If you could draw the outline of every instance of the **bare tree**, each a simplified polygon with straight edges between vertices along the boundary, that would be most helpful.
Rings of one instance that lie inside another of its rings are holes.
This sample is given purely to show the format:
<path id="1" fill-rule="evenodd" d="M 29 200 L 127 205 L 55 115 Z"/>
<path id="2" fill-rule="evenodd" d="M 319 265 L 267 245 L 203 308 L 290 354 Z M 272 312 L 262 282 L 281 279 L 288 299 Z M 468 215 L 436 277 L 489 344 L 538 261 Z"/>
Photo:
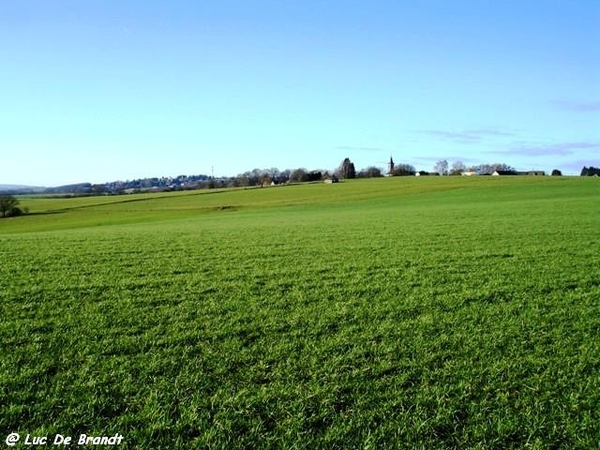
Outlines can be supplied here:
<path id="1" fill-rule="evenodd" d="M 395 164 L 393 174 L 395 176 L 414 176 L 416 172 L 416 170 L 414 166 L 409 164 L 403 163 L 399 164 Z"/>
<path id="2" fill-rule="evenodd" d="M 262 187 L 262 182 L 264 171 L 260 169 L 256 168 L 251 171 L 252 177 L 252 181 L 251 185 L 258 186 L 256 185 L 261 185 Z"/>
<path id="3" fill-rule="evenodd" d="M 363 169 L 358 173 L 356 175 L 357 178 L 377 178 L 382 176 L 382 170 L 379 168 L 374 166 L 370 166 L 365 169 Z"/>
<path id="4" fill-rule="evenodd" d="M 467 170 L 467 168 L 465 164 L 461 161 L 455 161 L 452 165 L 452 167 L 450 171 L 450 175 L 460 175 Z"/>
<path id="5" fill-rule="evenodd" d="M 435 171 L 441 175 L 441 176 L 448 175 L 448 167 L 449 165 L 447 160 L 440 160 L 438 161 L 437 161 L 434 167 L 434 171 Z"/>
<path id="6" fill-rule="evenodd" d="M 299 182 L 308 180 L 307 179 L 308 173 L 306 169 L 302 168 L 299 168 L 294 170 L 290 173 L 289 180 L 295 182 Z"/>
<path id="7" fill-rule="evenodd" d="M 288 182 L 290 178 L 291 171 L 290 169 L 286 169 L 282 171 L 281 171 L 279 175 L 280 184 L 281 183 L 286 183 Z"/>
<path id="8" fill-rule="evenodd" d="M 274 167 L 271 168 L 266 170 L 271 181 L 278 183 L 279 181 L 280 175 L 280 171 L 278 168 Z"/>

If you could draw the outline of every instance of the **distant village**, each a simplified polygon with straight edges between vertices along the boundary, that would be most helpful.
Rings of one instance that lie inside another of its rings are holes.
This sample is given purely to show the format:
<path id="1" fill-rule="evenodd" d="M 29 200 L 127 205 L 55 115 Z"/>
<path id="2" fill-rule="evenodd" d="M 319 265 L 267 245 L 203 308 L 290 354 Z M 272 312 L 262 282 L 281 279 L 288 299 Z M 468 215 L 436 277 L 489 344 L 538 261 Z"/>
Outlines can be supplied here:
<path id="1" fill-rule="evenodd" d="M 10 189 L 0 188 L 0 193 L 23 194 L 37 194 L 79 196 L 130 194 L 144 192 L 157 192 L 234 187 L 260 187 L 293 183 L 318 182 L 335 183 L 343 179 L 410 176 L 547 176 L 543 170 L 518 171 L 505 163 L 484 164 L 468 167 L 458 160 L 451 165 L 445 160 L 438 161 L 431 172 L 420 170 L 409 164 L 398 164 L 390 157 L 385 171 L 378 167 L 373 166 L 357 171 L 349 158 L 345 158 L 337 169 L 331 171 L 323 170 L 308 170 L 304 168 L 280 170 L 276 168 L 251 170 L 231 177 L 216 177 L 203 174 L 199 175 L 181 175 L 174 177 L 158 177 L 121 181 L 114 181 L 98 184 L 82 183 L 46 188 L 24 187 Z M 600 168 L 583 167 L 580 176 L 600 176 Z M 561 176 L 561 171 L 555 168 L 550 175 Z"/>

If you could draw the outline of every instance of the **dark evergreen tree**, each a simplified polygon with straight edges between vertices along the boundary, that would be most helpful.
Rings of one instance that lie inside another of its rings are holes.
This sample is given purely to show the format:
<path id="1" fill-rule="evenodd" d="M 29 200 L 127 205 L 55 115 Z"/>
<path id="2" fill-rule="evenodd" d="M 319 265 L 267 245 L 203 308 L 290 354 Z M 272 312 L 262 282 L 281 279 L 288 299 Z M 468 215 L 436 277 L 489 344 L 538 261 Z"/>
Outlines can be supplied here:
<path id="1" fill-rule="evenodd" d="M 345 158 L 341 164 L 339 170 L 339 174 L 340 178 L 345 179 L 352 179 L 356 178 L 356 171 L 354 165 L 350 160 L 349 158 Z"/>
<path id="2" fill-rule="evenodd" d="M 596 168 L 592 166 L 588 167 L 590 168 L 584 166 L 582 170 L 580 175 L 583 176 L 600 176 L 600 168 Z"/>

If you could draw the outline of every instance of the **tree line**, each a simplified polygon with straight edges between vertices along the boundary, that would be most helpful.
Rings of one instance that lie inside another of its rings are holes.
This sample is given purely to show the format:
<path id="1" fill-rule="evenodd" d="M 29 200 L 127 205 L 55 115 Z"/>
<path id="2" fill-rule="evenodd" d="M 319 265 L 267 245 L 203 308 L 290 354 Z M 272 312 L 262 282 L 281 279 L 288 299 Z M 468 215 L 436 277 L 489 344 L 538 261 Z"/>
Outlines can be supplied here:
<path id="1" fill-rule="evenodd" d="M 491 174 L 495 172 L 517 173 L 516 168 L 504 163 L 488 163 L 468 166 L 461 161 L 456 161 L 450 166 L 447 160 L 438 160 L 434 166 L 434 173 L 444 176 L 450 175 L 451 176 L 461 175 L 466 172 L 471 172 L 483 175 L 487 174 Z"/>
<path id="2" fill-rule="evenodd" d="M 262 186 L 270 184 L 279 184 L 309 182 L 320 181 L 327 179 L 337 180 L 342 179 L 367 178 L 378 177 L 383 176 L 381 169 L 374 166 L 370 166 L 357 172 L 353 163 L 349 158 L 345 158 L 341 163 L 337 169 L 331 171 L 320 169 L 309 170 L 305 168 L 288 169 L 280 171 L 278 168 L 264 169 L 256 169 L 239 174 L 235 177 L 220 179 L 220 181 L 230 187 L 251 186 Z"/>
<path id="3" fill-rule="evenodd" d="M 600 168 L 596 168 L 591 166 L 590 167 L 586 167 L 584 166 L 581 171 L 580 176 L 600 176 Z"/>
<path id="4" fill-rule="evenodd" d="M 447 160 L 440 160 L 435 163 L 433 172 L 417 171 L 414 166 L 406 163 L 395 164 L 391 173 L 384 173 L 380 167 L 372 166 L 356 171 L 354 164 L 349 158 L 345 158 L 335 170 L 331 171 L 319 169 L 311 170 L 303 168 L 280 170 L 275 167 L 268 169 L 255 169 L 230 177 L 213 178 L 207 175 L 181 176 L 174 178 L 149 178 L 125 182 L 118 181 L 101 184 L 84 183 L 47 189 L 44 193 L 61 193 L 70 196 L 112 195 L 150 191 L 171 191 L 233 187 L 262 187 L 266 185 L 312 182 L 330 179 L 335 182 L 341 179 L 376 178 L 386 175 L 399 176 L 430 175 L 452 176 L 461 175 L 466 172 L 472 172 L 482 175 L 496 172 L 517 173 L 516 168 L 504 163 L 483 164 L 468 166 L 461 161 L 456 161 L 450 165 Z M 0 218 L 19 216 L 28 213 L 27 208 L 20 208 L 18 199 L 12 194 L 0 194 Z M 600 168 L 590 166 L 582 168 L 580 176 L 600 176 Z M 554 169 L 550 175 L 557 176 L 563 175 L 560 170 Z"/>

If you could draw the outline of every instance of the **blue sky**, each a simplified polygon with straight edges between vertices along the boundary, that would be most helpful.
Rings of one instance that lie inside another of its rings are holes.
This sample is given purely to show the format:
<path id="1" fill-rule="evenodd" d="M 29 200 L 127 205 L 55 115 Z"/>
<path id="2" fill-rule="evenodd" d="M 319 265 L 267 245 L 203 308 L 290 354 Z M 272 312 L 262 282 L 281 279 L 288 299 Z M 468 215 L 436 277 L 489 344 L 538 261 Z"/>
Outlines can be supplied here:
<path id="1" fill-rule="evenodd" d="M 561 169 L 565 173 L 578 173 L 583 165 L 600 165 L 600 0 L 455 1 L 447 0 L 392 1 L 232 0 L 211 1 L 3 0 L 0 4 L 0 151 L 2 166 L 1 184 L 55 185 L 87 181 L 96 182 L 188 174 L 232 175 L 260 167 L 332 169 L 349 156 L 358 168 L 374 165 L 383 167 L 389 158 L 430 171 L 438 158 L 470 164 L 504 162 L 521 169 Z"/>

